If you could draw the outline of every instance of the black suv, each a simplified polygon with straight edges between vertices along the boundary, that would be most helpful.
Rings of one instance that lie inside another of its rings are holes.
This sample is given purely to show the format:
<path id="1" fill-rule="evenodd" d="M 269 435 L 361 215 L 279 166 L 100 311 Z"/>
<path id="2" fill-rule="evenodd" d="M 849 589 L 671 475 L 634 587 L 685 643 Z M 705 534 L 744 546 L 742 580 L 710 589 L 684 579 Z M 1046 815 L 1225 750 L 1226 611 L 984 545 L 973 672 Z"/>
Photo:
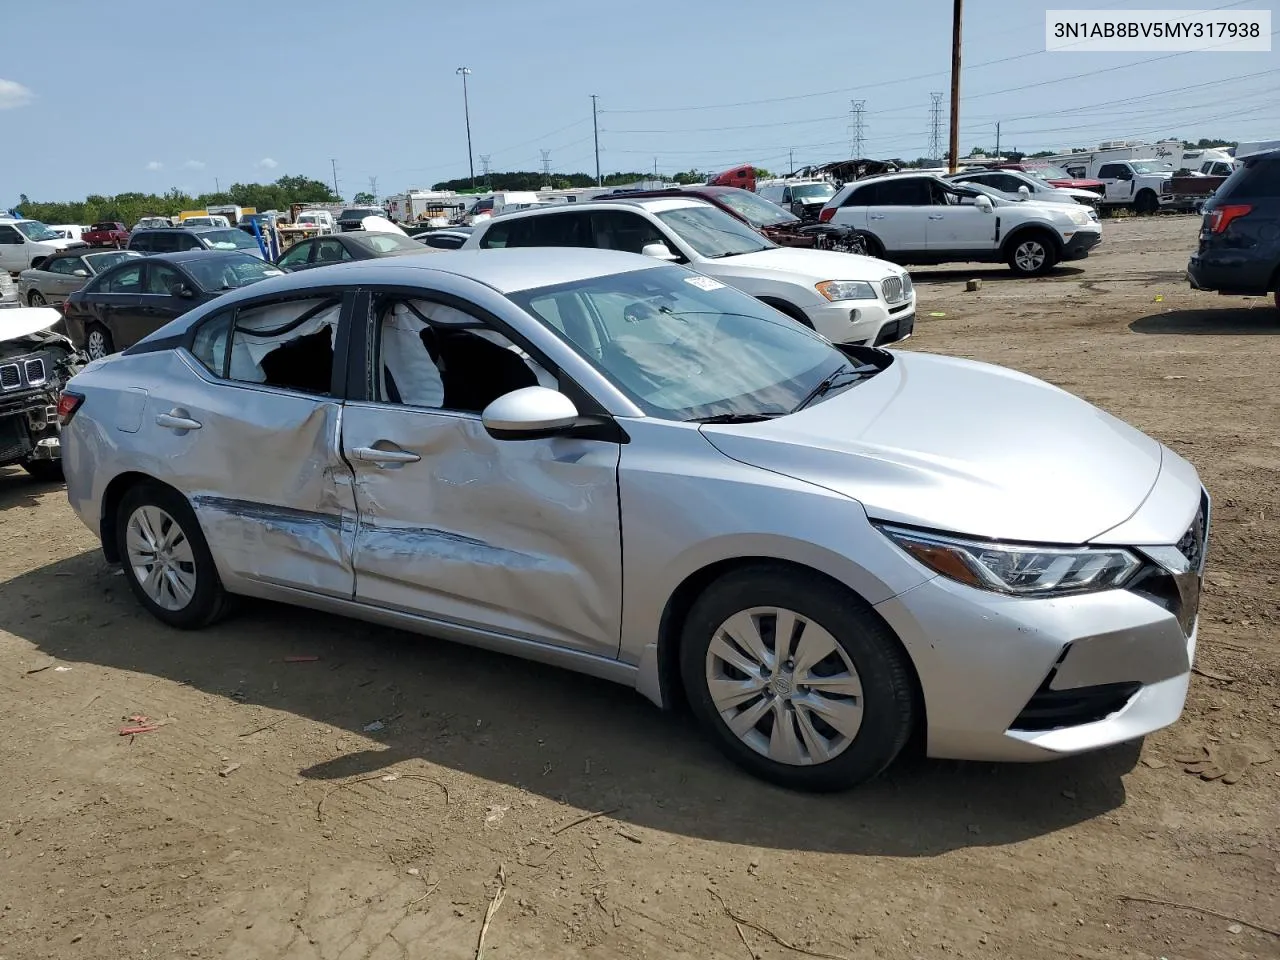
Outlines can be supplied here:
<path id="1" fill-rule="evenodd" d="M 195 250 L 237 250 L 258 256 L 262 255 L 255 238 L 238 229 L 221 227 L 197 227 L 179 228 L 150 228 L 132 231 L 126 248 L 148 254 L 173 253 Z"/>
<path id="2" fill-rule="evenodd" d="M 1259 296 L 1274 292 L 1280 308 L 1280 149 L 1243 157 L 1240 165 L 1205 204 L 1198 249 L 1190 259 L 1187 269 L 1191 287 L 1230 295 Z"/>

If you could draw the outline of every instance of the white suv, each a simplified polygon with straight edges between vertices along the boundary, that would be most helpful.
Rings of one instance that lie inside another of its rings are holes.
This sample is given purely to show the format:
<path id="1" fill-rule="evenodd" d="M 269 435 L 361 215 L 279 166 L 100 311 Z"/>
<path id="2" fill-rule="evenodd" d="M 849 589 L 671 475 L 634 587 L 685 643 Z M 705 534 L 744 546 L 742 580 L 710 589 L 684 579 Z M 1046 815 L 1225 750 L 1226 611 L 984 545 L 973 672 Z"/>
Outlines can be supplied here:
<path id="1" fill-rule="evenodd" d="M 1016 273 L 1031 275 L 1047 272 L 1059 261 L 1084 258 L 1101 240 L 1101 227 L 1085 206 L 1011 199 L 986 186 L 950 182 L 929 174 L 895 174 L 850 182 L 823 208 L 820 221 L 855 229 L 871 254 L 904 264 L 931 264 L 968 261 L 1007 262 Z"/>
<path id="2" fill-rule="evenodd" d="M 27 219 L 0 219 L 0 268 L 14 275 L 37 265 L 52 253 L 72 247 L 87 247 L 82 241 L 65 238 L 41 222 Z"/>
<path id="3" fill-rule="evenodd" d="M 779 247 L 745 224 L 704 201 L 682 198 L 622 199 L 527 210 L 503 215 L 478 225 L 464 246 L 469 249 L 554 246 L 614 249 L 682 263 L 703 274 L 748 293 L 819 332 L 833 342 L 860 345 L 880 345 L 904 339 L 914 330 L 915 294 L 909 275 L 903 269 L 881 260 L 846 253 Z"/>

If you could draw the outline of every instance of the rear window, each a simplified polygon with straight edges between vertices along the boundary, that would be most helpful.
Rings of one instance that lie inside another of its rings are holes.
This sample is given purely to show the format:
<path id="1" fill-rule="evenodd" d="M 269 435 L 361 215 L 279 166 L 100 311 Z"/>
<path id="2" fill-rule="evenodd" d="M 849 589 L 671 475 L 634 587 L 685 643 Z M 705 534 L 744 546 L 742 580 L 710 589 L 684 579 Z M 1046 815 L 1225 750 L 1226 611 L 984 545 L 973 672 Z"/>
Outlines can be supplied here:
<path id="1" fill-rule="evenodd" d="M 258 244 L 253 237 L 242 231 L 234 229 L 204 231 L 200 236 L 208 248 L 217 250 L 258 249 Z"/>
<path id="2" fill-rule="evenodd" d="M 1244 158 L 1241 164 L 1217 190 L 1216 198 L 1220 200 L 1240 200 L 1274 198 L 1280 197 L 1280 156 Z"/>
<path id="3" fill-rule="evenodd" d="M 110 231 L 116 229 L 117 227 L 116 223 L 112 222 L 100 222 L 92 225 L 91 231 Z"/>

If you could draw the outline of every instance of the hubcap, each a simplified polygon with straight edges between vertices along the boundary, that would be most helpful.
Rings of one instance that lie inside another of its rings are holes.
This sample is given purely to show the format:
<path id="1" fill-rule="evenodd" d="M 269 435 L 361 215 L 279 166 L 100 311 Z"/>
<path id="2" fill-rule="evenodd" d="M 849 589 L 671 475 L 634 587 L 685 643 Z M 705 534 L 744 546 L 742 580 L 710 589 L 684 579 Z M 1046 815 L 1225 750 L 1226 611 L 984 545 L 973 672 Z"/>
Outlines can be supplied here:
<path id="1" fill-rule="evenodd" d="M 196 587 L 195 562 L 190 543 L 180 525 L 162 508 L 149 505 L 137 508 L 130 517 L 126 529 L 126 555 L 133 575 L 149 598 L 164 610 L 175 612 L 184 609 L 192 600 Z"/>
<path id="2" fill-rule="evenodd" d="M 786 608 L 758 607 L 739 612 L 724 622 L 714 633 L 707 654 L 705 666 L 708 691 L 725 725 L 751 749 L 773 761 L 794 766 L 814 765 L 830 761 L 844 751 L 855 740 L 863 718 L 863 692 L 859 676 L 848 655 L 824 627 Z"/>
<path id="3" fill-rule="evenodd" d="M 86 349 L 90 358 L 94 360 L 101 359 L 107 355 L 105 340 L 104 336 L 101 331 L 95 329 L 88 332 L 86 340 Z"/>
<path id="4" fill-rule="evenodd" d="M 43 295 L 37 291 L 33 291 L 30 296 L 30 306 L 43 306 L 47 305 L 47 302 Z"/>
<path id="5" fill-rule="evenodd" d="M 1015 259 L 1020 269 L 1032 271 L 1040 268 L 1045 261 L 1046 251 L 1041 243 L 1034 241 L 1027 241 L 1019 245 L 1015 253 Z"/>

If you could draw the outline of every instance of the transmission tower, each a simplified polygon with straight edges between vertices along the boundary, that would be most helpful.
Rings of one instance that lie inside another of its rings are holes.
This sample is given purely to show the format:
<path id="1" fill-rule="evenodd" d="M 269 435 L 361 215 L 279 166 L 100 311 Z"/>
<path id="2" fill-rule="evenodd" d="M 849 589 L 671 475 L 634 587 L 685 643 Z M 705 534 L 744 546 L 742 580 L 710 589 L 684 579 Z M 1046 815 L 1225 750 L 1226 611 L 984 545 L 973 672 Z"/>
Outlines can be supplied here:
<path id="1" fill-rule="evenodd" d="M 369 192 L 377 201 L 378 195 L 378 177 L 374 176 L 368 178 Z"/>
<path id="2" fill-rule="evenodd" d="M 943 151 L 942 142 L 942 103 L 943 93 L 933 91 L 930 95 L 931 99 L 930 118 L 930 138 L 927 156 L 932 160 L 937 161 L 941 160 Z"/>
<path id="3" fill-rule="evenodd" d="M 849 130 L 851 138 L 851 158 L 862 158 L 864 148 L 864 116 L 865 100 L 851 100 L 850 123 Z"/>
<path id="4" fill-rule="evenodd" d="M 544 183 L 550 183 L 551 168 L 550 150 L 540 150 Z"/>
<path id="5" fill-rule="evenodd" d="M 491 167 L 490 160 L 491 155 L 481 155 L 480 159 L 482 167 L 482 172 L 487 186 L 490 185 L 490 171 Z"/>

